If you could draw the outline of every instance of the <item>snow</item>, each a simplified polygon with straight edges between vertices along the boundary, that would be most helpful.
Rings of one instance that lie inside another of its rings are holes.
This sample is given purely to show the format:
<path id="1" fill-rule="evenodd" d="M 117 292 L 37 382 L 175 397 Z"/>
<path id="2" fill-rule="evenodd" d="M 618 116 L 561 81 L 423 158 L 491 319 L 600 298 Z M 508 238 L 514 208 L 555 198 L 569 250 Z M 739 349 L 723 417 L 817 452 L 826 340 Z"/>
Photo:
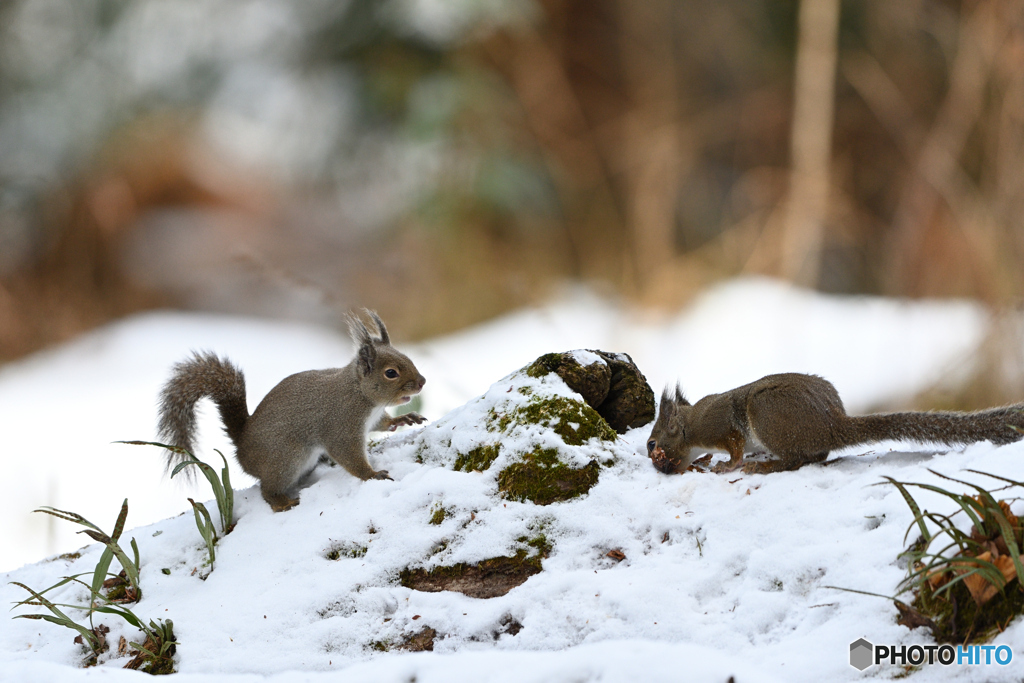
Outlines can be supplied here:
<path id="1" fill-rule="evenodd" d="M 595 363 L 604 363 L 604 360 L 600 356 L 595 353 L 585 350 L 576 349 L 570 352 L 571 357 L 580 365 L 585 367 Z M 619 360 L 626 360 L 619 357 L 621 355 L 616 353 L 616 359 Z"/>
<path id="2" fill-rule="evenodd" d="M 82 544 L 73 525 L 53 519 L 50 549 L 39 545 L 51 518 L 26 512 L 39 504 L 74 510 L 109 531 L 124 496 L 129 497 L 128 537 L 139 541 L 143 599 L 131 608 L 143 618 L 172 618 L 178 640 L 177 667 L 184 681 L 320 681 L 344 670 L 345 681 L 725 681 L 890 679 L 901 669 L 878 665 L 861 674 L 848 665 L 848 645 L 861 636 L 877 644 L 928 643 L 927 634 L 897 625 L 889 601 L 837 590 L 831 586 L 891 594 L 906 572 L 897 561 L 911 515 L 900 494 L 881 477 L 951 486 L 927 470 L 991 485 L 968 468 L 1024 480 L 1024 442 L 998 448 L 983 442 L 952 453 L 849 449 L 823 465 L 769 476 L 694 474 L 666 476 L 653 469 L 643 450 L 648 428 L 635 429 L 610 445 L 594 440 L 569 450 L 581 465 L 593 456 L 608 461 L 588 495 L 545 506 L 506 500 L 496 491 L 496 473 L 509 454 L 556 437 L 549 429 L 515 428 L 503 439 L 500 460 L 484 472 L 457 472 L 444 465 L 453 455 L 488 440 L 485 415 L 525 399 L 517 387 L 571 397 L 569 389 L 552 375 L 538 380 L 514 372 L 545 352 L 586 348 L 629 353 L 656 389 L 679 378 L 694 399 L 779 371 L 811 371 L 833 380 L 852 411 L 911 394 L 960 369 L 985 332 L 985 313 L 969 302 L 905 302 L 827 297 L 764 280 L 741 280 L 713 289 L 677 316 L 653 320 L 578 290 L 541 309 L 524 311 L 466 332 L 418 345 L 401 345 L 428 379 L 421 412 L 434 421 L 384 437 L 371 448 L 371 464 L 389 471 L 394 481 L 357 481 L 339 468 L 319 468 L 319 480 L 302 492 L 300 506 L 275 515 L 232 460 L 238 527 L 220 540 L 212 572 L 191 513 L 179 516 L 191 494 L 216 514 L 206 481 L 188 488 L 162 480 L 158 449 L 110 444 L 113 440 L 153 437 L 156 394 L 170 365 L 193 348 L 209 348 L 234 360 L 247 372 L 250 406 L 289 372 L 346 363 L 352 348 L 340 333 L 305 326 L 167 313 L 136 317 L 0 371 L 0 408 L 10 452 L 3 501 L 1 601 L 11 604 L 27 596 L 12 580 L 41 589 L 72 573 L 91 571 L 101 551 L 92 544 L 75 560 L 55 558 L 13 569 L 17 564 Z M 143 674 L 118 669 L 128 660 L 105 654 L 95 669 L 79 670 L 80 651 L 69 630 L 38 621 L 0 618 L 0 681 L 136 680 Z M 480 600 L 452 592 L 426 593 L 401 587 L 397 573 L 407 567 L 432 567 L 513 554 L 519 539 L 541 533 L 553 547 L 540 572 L 503 596 Z M 1015 660 L 1009 667 L 925 667 L 914 680 L 1019 680 L 1024 634 L 1016 621 L 995 641 L 1012 646 Z M 426 626 L 438 631 L 433 653 L 377 652 L 370 644 L 397 640 Z M 230 451 L 211 409 L 202 421 L 201 452 Z M 110 641 L 139 634 L 109 616 Z M 361 557 L 326 558 L 336 547 L 367 548 Z M 923 508 L 949 507 L 934 494 L 914 492 Z M 80 602 L 85 591 L 65 586 L 60 602 Z M 509 616 L 523 625 L 516 635 L 501 632 Z M 438 505 L 451 512 L 440 525 L 429 522 Z M 37 526 L 17 530 L 25 517 Z"/>

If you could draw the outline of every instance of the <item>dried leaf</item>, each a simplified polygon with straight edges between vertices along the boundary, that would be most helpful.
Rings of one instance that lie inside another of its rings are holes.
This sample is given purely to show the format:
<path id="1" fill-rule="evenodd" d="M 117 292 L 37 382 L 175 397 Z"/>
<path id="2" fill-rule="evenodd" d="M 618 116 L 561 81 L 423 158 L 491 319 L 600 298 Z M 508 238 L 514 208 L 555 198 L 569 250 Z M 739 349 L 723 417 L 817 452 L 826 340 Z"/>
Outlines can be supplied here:
<path id="1" fill-rule="evenodd" d="M 927 578 L 927 580 L 932 590 L 935 591 L 951 579 L 948 569 L 942 569 L 930 573 Z"/>
<path id="2" fill-rule="evenodd" d="M 992 561 L 1001 572 L 1004 578 L 1008 583 L 1017 578 L 1015 567 L 1012 558 L 1008 555 L 1002 555 Z"/>
<path id="3" fill-rule="evenodd" d="M 626 559 L 626 555 L 622 551 L 618 549 L 613 549 L 606 554 L 606 556 L 619 562 L 620 562 Z"/>
<path id="4" fill-rule="evenodd" d="M 969 591 L 979 608 L 993 598 L 1000 591 L 997 587 L 978 573 L 974 573 L 964 578 L 963 582 Z M 990 552 L 985 552 L 978 556 L 978 560 L 993 562 L 992 556 Z M 968 561 L 963 561 L 950 564 L 973 567 L 977 565 Z M 957 569 L 957 573 L 965 573 L 968 569 Z"/>

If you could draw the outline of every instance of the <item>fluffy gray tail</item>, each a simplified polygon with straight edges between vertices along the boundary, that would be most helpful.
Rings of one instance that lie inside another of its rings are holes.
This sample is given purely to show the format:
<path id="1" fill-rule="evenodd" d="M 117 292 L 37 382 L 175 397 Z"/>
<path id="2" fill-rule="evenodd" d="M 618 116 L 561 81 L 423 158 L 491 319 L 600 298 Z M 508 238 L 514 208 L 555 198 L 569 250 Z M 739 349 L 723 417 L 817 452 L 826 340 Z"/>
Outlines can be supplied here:
<path id="1" fill-rule="evenodd" d="M 853 445 L 890 440 L 957 445 L 986 441 L 1001 445 L 1024 439 L 1024 433 L 1013 428 L 1024 429 L 1024 404 L 1010 406 L 974 412 L 914 412 L 881 414 L 851 417 L 847 445 Z"/>
<path id="2" fill-rule="evenodd" d="M 159 434 L 162 442 L 195 453 L 194 442 L 196 431 L 195 404 L 203 397 L 210 397 L 218 408 L 225 431 L 237 448 L 242 433 L 249 416 L 246 401 L 245 381 L 243 373 L 226 359 L 221 359 L 211 352 L 193 352 L 192 357 L 176 364 L 169 379 L 161 391 L 159 411 Z M 166 451 L 168 471 L 187 458 L 171 451 Z M 187 468 L 189 474 L 193 468 Z"/>

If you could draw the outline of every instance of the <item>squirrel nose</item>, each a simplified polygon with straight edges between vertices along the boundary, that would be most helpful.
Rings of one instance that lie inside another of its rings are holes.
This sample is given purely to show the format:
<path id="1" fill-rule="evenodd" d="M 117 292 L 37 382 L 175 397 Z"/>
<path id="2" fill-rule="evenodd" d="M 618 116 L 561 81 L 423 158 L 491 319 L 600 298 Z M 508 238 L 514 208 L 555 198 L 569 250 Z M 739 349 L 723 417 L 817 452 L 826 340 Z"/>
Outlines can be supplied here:
<path id="1" fill-rule="evenodd" d="M 425 384 L 426 380 L 424 377 L 420 376 L 418 382 L 418 388 L 421 389 Z"/>

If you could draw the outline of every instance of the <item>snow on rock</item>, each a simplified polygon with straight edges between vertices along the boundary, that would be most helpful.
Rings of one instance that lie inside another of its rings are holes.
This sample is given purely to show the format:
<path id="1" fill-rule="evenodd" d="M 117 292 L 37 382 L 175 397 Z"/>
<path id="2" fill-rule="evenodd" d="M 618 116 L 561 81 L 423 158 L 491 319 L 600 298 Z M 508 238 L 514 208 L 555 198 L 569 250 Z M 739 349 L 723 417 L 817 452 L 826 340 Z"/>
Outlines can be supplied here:
<path id="1" fill-rule="evenodd" d="M 576 349 L 568 352 L 577 363 L 582 366 L 588 366 L 597 363 L 605 364 L 605 362 L 599 355 L 587 350 Z M 619 360 L 623 360 L 620 356 Z"/>

